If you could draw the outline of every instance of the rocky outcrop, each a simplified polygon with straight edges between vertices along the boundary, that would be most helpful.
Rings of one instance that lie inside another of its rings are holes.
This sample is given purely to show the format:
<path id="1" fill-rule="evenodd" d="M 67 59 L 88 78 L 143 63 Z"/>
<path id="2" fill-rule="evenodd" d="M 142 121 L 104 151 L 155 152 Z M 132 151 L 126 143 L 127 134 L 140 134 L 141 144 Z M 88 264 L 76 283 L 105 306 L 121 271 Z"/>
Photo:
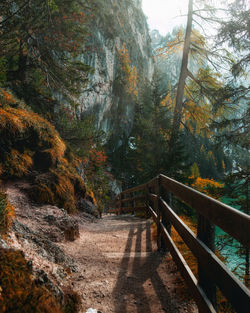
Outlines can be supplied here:
<path id="1" fill-rule="evenodd" d="M 29 188 L 29 183 L 24 181 L 18 180 L 14 182 L 9 181 L 1 186 L 7 195 L 10 205 L 15 206 L 15 217 L 13 220 L 8 233 L 3 236 L 0 235 L 0 273 L 6 278 L 3 287 L 3 294 L 0 286 L 0 313 L 4 304 L 9 309 L 10 306 L 21 308 L 25 302 L 26 297 L 28 297 L 28 307 L 33 305 L 33 311 L 40 311 L 35 309 L 35 304 L 40 306 L 44 303 L 39 299 L 39 303 L 35 303 L 37 293 L 41 294 L 43 290 L 44 295 L 41 299 L 48 298 L 52 296 L 52 300 L 56 302 L 58 307 L 51 307 L 49 312 L 67 312 L 69 306 L 75 308 L 72 312 L 78 312 L 76 308 L 80 302 L 80 296 L 74 291 L 70 281 L 72 275 L 82 277 L 77 260 L 68 254 L 68 251 L 63 249 L 63 244 L 70 244 L 74 241 L 80 240 L 79 224 L 89 221 L 93 222 L 94 216 L 90 217 L 85 213 L 80 213 L 77 215 L 69 215 L 65 210 L 52 205 L 40 205 L 30 201 L 25 191 Z M 19 279 L 16 284 L 22 286 L 9 295 L 8 289 L 12 290 L 13 282 L 17 276 Z M 1 303 L 4 296 L 5 303 Z M 31 312 L 29 308 L 24 312 Z M 21 291 L 23 296 L 19 296 Z M 42 312 L 48 311 L 41 309 Z M 62 311 L 57 308 L 62 308 Z"/>
<path id="2" fill-rule="evenodd" d="M 131 97 L 126 97 L 122 89 L 118 87 L 116 82 L 119 80 L 121 67 L 119 60 L 119 52 L 122 48 L 124 44 L 128 52 L 131 62 L 131 66 L 135 66 L 139 77 L 139 85 L 143 78 L 151 80 L 154 66 L 152 56 L 151 42 L 148 30 L 146 19 L 141 8 L 141 0 L 106 0 L 103 7 L 95 0 L 93 4 L 97 5 L 97 16 L 95 16 L 90 37 L 87 48 L 88 52 L 83 58 L 85 62 L 95 68 L 95 72 L 90 79 L 90 83 L 87 87 L 80 100 L 81 104 L 80 111 L 83 115 L 86 111 L 94 112 L 97 117 L 98 126 L 107 133 L 123 131 L 128 132 L 132 126 L 133 121 L 134 101 Z"/>
<path id="3" fill-rule="evenodd" d="M 91 201 L 84 199 L 80 199 L 77 206 L 79 211 L 81 211 L 92 215 L 96 217 L 98 217 L 99 214 L 97 208 Z"/>

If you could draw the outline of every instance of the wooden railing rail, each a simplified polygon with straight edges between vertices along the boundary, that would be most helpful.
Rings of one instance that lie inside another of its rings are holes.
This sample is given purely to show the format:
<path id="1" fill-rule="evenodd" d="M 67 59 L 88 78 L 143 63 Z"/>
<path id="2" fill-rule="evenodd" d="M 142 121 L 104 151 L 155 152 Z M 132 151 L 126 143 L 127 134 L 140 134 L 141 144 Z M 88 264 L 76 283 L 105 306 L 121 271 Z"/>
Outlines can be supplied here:
<path id="1" fill-rule="evenodd" d="M 199 309 L 200 313 L 215 313 L 217 309 L 216 298 L 216 289 L 219 288 L 238 313 L 248 313 L 250 308 L 250 293 L 248 289 L 220 260 L 214 253 L 214 225 L 218 226 L 241 243 L 245 247 L 250 247 L 250 216 L 239 211 L 168 177 L 163 175 L 159 175 L 147 183 L 121 192 L 115 199 L 116 207 L 116 213 L 120 214 L 128 212 L 134 212 L 138 210 L 145 210 L 154 220 L 157 226 L 157 244 L 159 249 L 170 252 L 192 293 Z M 174 211 L 172 207 L 172 195 L 189 205 L 196 210 L 198 215 L 197 236 L 187 227 Z M 196 258 L 198 265 L 198 281 L 190 269 L 171 237 L 171 225 L 173 226 Z"/>

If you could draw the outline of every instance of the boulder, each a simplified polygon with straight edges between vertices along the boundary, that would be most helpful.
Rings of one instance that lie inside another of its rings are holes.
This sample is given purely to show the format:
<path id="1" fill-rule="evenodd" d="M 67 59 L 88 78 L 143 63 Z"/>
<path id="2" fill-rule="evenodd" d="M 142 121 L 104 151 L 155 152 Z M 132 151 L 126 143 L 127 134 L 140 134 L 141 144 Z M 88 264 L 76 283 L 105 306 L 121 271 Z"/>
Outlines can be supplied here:
<path id="1" fill-rule="evenodd" d="M 98 217 L 99 213 L 98 215 L 98 210 L 96 206 L 93 203 L 86 199 L 80 199 L 78 202 L 77 207 L 79 211 L 85 212 L 92 215 L 96 217 Z"/>
<path id="2" fill-rule="evenodd" d="M 44 217 L 44 219 L 50 226 L 54 225 L 62 231 L 64 235 L 65 240 L 72 241 L 80 237 L 79 227 L 78 223 L 76 219 L 68 215 L 66 215 L 62 217 L 57 217 L 54 215 L 48 215 Z M 50 231 L 50 236 L 51 241 L 52 239 L 51 236 L 53 235 Z M 59 240 L 52 240 L 54 241 L 61 241 Z M 54 228 L 50 228 L 51 231 Z M 57 233 L 57 231 L 55 235 L 59 235 Z"/>

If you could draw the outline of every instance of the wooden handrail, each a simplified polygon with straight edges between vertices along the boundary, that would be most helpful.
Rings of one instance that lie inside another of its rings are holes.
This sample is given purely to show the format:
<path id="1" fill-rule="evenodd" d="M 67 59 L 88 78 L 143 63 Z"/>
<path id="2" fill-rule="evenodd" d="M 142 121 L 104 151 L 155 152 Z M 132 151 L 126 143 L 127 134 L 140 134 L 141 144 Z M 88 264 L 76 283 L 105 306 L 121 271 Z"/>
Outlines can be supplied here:
<path id="1" fill-rule="evenodd" d="M 208 196 L 189 187 L 174 180 L 163 175 L 160 175 L 161 183 L 164 188 L 172 193 L 181 200 L 185 202 L 195 209 L 198 213 L 202 215 L 218 226 L 233 237 L 244 245 L 250 248 L 250 242 L 249 238 L 250 234 L 250 216 Z"/>
<path id="2" fill-rule="evenodd" d="M 190 289 L 197 303 L 200 313 L 216 313 L 216 288 L 218 287 L 227 298 L 238 313 L 248 313 L 250 305 L 250 292 L 246 287 L 215 255 L 211 241 L 213 237 L 213 224 L 217 225 L 241 243 L 246 247 L 250 248 L 250 219 L 249 215 L 243 213 L 210 197 L 172 179 L 161 174 L 147 183 L 122 191 L 116 198 L 117 212 L 121 212 L 135 211 L 139 206 L 141 210 L 144 206 L 140 203 L 144 200 L 145 210 L 150 213 L 157 225 L 157 242 L 159 250 L 167 247 Z M 198 231 L 197 238 L 192 232 L 175 213 L 171 207 L 170 201 L 164 198 L 171 193 L 182 201 L 194 208 L 199 216 L 198 223 Z M 171 223 L 197 259 L 198 263 L 198 282 L 171 238 Z M 134 204 L 132 208 L 123 206 L 126 202 Z M 138 206 L 134 203 L 140 201 Z M 140 194 L 143 190 L 144 194 Z"/>

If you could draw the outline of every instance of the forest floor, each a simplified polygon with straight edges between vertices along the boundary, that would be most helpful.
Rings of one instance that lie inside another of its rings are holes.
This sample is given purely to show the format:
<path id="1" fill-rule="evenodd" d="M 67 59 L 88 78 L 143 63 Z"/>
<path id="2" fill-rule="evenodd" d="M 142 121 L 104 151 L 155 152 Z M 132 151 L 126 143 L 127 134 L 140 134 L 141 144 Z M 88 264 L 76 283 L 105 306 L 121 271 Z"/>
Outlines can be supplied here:
<path id="1" fill-rule="evenodd" d="M 170 255 L 163 255 L 157 251 L 156 243 L 154 239 L 152 221 L 127 215 L 118 216 L 114 215 L 104 215 L 102 219 L 95 219 L 82 213 L 71 217 L 64 211 L 54 206 L 46 205 L 37 205 L 29 200 L 24 191 L 27 186 L 22 183 L 8 184 L 5 187 L 10 203 L 15 206 L 16 215 L 8 243 L 10 247 L 23 250 L 27 260 L 32 260 L 33 274 L 39 282 L 51 289 L 58 298 L 62 297 L 62 289 L 70 287 L 79 293 L 81 300 L 80 313 L 85 313 L 89 308 L 93 308 L 102 313 L 160 313 L 164 312 L 173 313 L 198 313 L 197 307 L 191 299 L 187 289 Z M 73 241 L 66 241 L 60 228 L 60 221 L 70 223 L 78 222 L 80 237 Z"/>

